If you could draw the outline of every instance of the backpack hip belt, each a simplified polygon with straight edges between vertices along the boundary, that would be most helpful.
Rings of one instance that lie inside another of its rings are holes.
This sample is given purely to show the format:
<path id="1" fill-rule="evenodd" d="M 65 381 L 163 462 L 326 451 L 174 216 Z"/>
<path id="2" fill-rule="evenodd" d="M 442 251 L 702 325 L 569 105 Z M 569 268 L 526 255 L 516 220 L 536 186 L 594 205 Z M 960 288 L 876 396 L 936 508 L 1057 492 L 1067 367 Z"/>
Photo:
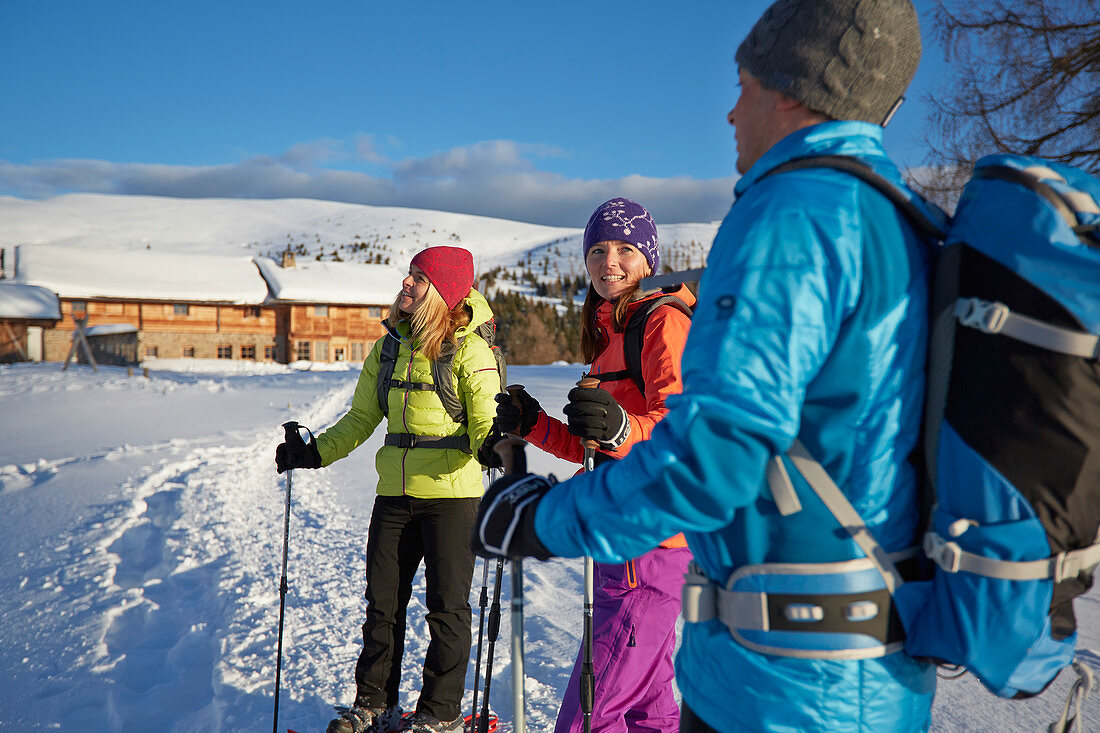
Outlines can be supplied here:
<path id="1" fill-rule="evenodd" d="M 468 435 L 438 436 L 426 436 L 409 433 L 386 433 L 384 445 L 406 449 L 422 448 L 443 449 L 452 449 L 461 451 L 468 454 L 472 454 Z"/>
<path id="2" fill-rule="evenodd" d="M 690 564 L 682 591 L 682 612 L 685 623 L 700 623 L 718 619 L 740 645 L 757 652 L 795 658 L 849 660 L 880 657 L 902 650 L 904 633 L 889 591 L 880 572 L 870 559 L 859 559 L 826 563 L 767 563 L 744 566 L 735 571 L 724 585 L 710 580 L 695 563 Z M 916 547 L 890 555 L 892 561 L 900 562 L 917 557 Z"/>
<path id="3" fill-rule="evenodd" d="M 735 571 L 724 585 L 718 585 L 700 572 L 689 573 L 682 594 L 683 616 L 688 623 L 720 619 L 740 645 L 758 652 L 807 659 L 853 660 L 881 657 L 903 650 L 904 632 L 894 604 L 893 592 L 905 582 L 898 565 L 912 559 L 916 565 L 917 547 L 889 553 L 876 540 L 851 503 L 800 441 L 795 440 L 786 456 L 806 480 L 809 486 L 864 553 L 865 558 L 827 563 L 769 563 L 745 566 Z M 799 513 L 802 507 L 783 461 L 777 456 L 768 462 L 767 485 L 781 515 Z"/>

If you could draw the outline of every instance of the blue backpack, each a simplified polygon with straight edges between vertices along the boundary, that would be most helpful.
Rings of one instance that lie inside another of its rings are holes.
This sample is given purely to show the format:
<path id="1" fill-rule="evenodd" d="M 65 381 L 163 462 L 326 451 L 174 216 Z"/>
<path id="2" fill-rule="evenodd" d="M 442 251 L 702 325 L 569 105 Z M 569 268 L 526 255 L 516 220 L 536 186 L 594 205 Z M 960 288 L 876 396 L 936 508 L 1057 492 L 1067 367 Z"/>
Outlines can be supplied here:
<path id="1" fill-rule="evenodd" d="M 886 554 L 840 489 L 798 440 L 787 455 L 768 463 L 768 486 L 781 515 L 802 510 L 787 467 L 797 470 L 867 556 L 844 563 L 752 566 L 738 570 L 724 586 L 690 572 L 684 590 L 685 621 L 720 618 L 741 644 L 767 653 L 806 658 L 855 659 L 882 656 L 904 648 L 909 655 L 970 671 L 995 695 L 1011 698 L 1038 694 L 1071 663 L 1079 673 L 1059 726 L 1072 726 L 1071 701 L 1079 691 L 1077 708 L 1093 682 L 1089 667 L 1073 660 L 1077 636 L 1072 601 L 1091 587 L 1093 570 L 1100 561 L 1100 225 L 1100 179 L 1070 167 L 1028 157 L 995 154 L 979 161 L 952 218 L 880 176 L 862 162 L 846 156 L 817 156 L 788 161 L 765 175 L 826 166 L 858 177 L 893 202 L 936 249 L 923 441 L 915 456 L 923 464 L 926 523 L 922 564 L 914 551 Z"/>
<path id="2" fill-rule="evenodd" d="M 933 288 L 923 455 L 930 521 L 922 543 L 925 556 L 935 564 L 930 578 L 907 581 L 873 538 L 841 492 L 798 443 L 788 458 L 853 536 L 885 579 L 904 633 L 904 649 L 910 655 L 964 668 L 998 697 L 1025 697 L 1040 693 L 1073 660 L 1077 636 L 1072 601 L 1091 587 L 1093 571 L 1100 558 L 1100 264 L 1100 179 L 1067 166 L 1023 156 L 997 155 L 980 159 L 950 222 L 927 215 L 927 209 L 855 159 L 831 156 L 797 159 L 767 174 L 812 167 L 832 167 L 858 176 L 897 204 L 929 239 L 939 240 Z M 777 504 L 794 491 L 781 472 L 768 471 Z M 1081 675 L 1092 676 L 1084 665 L 1076 665 Z"/>
<path id="3" fill-rule="evenodd" d="M 946 237 L 936 270 L 924 451 L 935 504 L 922 548 L 936 566 L 932 580 L 911 584 L 899 601 L 908 654 L 948 661 L 970 670 L 989 690 L 1002 697 L 1025 697 L 1041 692 L 1073 658 L 1077 636 L 1072 601 L 1091 587 L 1093 571 L 1100 557 L 1100 291 L 1100 180 L 1075 169 L 1033 158 L 999 155 L 981 159 L 966 187 Z"/>

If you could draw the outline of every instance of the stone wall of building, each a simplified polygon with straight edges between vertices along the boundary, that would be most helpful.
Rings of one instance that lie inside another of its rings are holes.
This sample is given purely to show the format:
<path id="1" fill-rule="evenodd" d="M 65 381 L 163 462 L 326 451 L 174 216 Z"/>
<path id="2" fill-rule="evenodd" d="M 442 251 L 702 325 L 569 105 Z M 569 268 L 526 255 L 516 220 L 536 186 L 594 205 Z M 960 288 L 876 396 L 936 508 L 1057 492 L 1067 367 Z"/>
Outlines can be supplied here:
<path id="1" fill-rule="evenodd" d="M 269 334 L 236 334 L 218 333 L 206 334 L 194 333 L 150 332 L 146 331 L 139 334 L 139 359 L 162 358 L 212 358 L 251 359 L 258 361 L 276 361 L 278 356 L 277 338 Z M 253 352 L 252 357 L 243 351 L 244 347 L 251 347 Z M 265 347 L 270 347 L 269 353 Z"/>

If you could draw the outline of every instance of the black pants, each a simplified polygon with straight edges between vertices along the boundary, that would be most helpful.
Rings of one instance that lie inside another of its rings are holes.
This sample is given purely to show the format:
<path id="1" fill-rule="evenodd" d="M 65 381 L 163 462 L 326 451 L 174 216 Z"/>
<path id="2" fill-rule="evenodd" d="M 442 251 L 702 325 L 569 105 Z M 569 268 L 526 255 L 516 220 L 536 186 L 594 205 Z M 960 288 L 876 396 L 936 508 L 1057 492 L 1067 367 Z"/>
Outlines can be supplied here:
<path id="1" fill-rule="evenodd" d="M 412 582 L 422 559 L 425 563 L 427 622 L 430 634 L 417 710 L 447 722 L 459 716 L 471 643 L 471 607 L 468 603 L 475 560 L 469 545 L 479 498 L 427 499 L 378 496 L 375 502 L 370 523 L 366 559 L 366 621 L 362 628 L 364 646 L 356 666 L 357 704 L 372 707 L 398 705 L 407 608 L 411 597 Z"/>
<path id="2" fill-rule="evenodd" d="M 679 729 L 680 733 L 720 733 L 699 718 L 686 704 L 682 704 Z"/>

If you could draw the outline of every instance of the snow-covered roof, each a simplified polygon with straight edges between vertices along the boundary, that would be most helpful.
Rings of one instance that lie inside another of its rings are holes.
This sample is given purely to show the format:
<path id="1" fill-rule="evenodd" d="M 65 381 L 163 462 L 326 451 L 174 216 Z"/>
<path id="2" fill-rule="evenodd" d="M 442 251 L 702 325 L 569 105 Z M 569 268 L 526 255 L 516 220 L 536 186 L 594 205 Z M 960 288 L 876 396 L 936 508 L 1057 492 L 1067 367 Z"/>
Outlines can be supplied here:
<path id="1" fill-rule="evenodd" d="M 113 250 L 43 244 L 17 246 L 16 282 L 47 287 L 63 298 L 117 298 L 219 302 L 243 304 L 262 304 L 267 298 L 268 290 L 251 257 L 171 253 L 146 250 Z"/>
<path id="2" fill-rule="evenodd" d="M 58 296 L 48 288 L 3 280 L 0 284 L 0 318 L 39 320 L 59 320 L 61 316 Z"/>
<path id="3" fill-rule="evenodd" d="M 131 324 L 103 324 L 101 325 L 93 326 L 86 328 L 84 332 L 88 336 L 102 336 L 123 333 L 133 333 L 138 331 L 137 327 Z"/>
<path id="4" fill-rule="evenodd" d="M 390 304 L 399 290 L 404 274 L 394 266 L 377 264 L 363 264 L 321 261 L 300 261 L 295 267 L 283 268 L 268 257 L 256 257 L 255 262 L 269 287 L 273 298 L 277 300 L 327 303 Z"/>

